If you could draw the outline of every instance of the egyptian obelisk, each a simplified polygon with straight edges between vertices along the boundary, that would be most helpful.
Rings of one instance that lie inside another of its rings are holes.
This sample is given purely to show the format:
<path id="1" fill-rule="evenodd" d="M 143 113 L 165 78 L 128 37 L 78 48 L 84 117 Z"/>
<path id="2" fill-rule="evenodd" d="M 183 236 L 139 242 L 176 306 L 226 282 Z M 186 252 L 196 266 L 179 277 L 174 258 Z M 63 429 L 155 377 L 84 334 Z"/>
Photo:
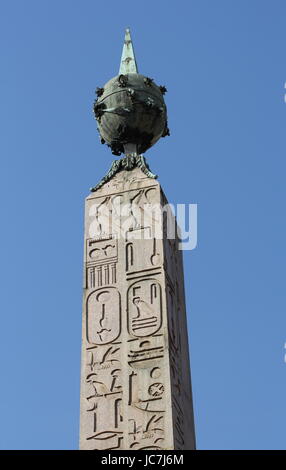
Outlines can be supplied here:
<path id="1" fill-rule="evenodd" d="M 195 448 L 195 438 L 183 274 L 182 252 L 178 248 L 177 224 L 168 207 L 166 198 L 156 176 L 150 170 L 142 154 L 161 138 L 168 134 L 166 106 L 164 100 L 165 87 L 156 85 L 152 79 L 138 73 L 129 29 L 126 29 L 119 74 L 102 88 L 98 88 L 94 111 L 102 143 L 106 143 L 115 155 L 124 154 L 122 158 L 114 160 L 108 173 L 92 190 L 85 203 L 84 278 L 82 333 L 81 400 L 80 423 L 80 450 L 163 450 L 167 449 L 186 450 Z"/>

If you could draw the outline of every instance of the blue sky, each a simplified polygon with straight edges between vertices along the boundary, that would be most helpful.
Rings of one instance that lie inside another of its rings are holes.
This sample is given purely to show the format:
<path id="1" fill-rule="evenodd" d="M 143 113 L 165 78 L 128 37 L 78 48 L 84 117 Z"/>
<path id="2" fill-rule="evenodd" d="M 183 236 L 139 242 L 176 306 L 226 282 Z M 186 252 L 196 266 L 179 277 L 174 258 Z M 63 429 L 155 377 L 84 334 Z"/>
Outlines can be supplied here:
<path id="1" fill-rule="evenodd" d="M 166 3 L 162 1 L 126 4 L 112 0 L 106 3 L 88 0 L 2 0 L 0 7 L 1 80 L 1 186 L 1 313 L 0 354 L 1 380 L 0 405 L 0 449 L 77 449 L 78 438 L 84 197 L 106 172 L 113 157 L 105 146 L 100 145 L 92 112 L 94 90 L 118 72 L 125 26 L 131 28 L 139 70 L 169 88 L 166 96 L 171 137 L 162 140 L 146 154 L 151 169 L 157 174 L 170 203 L 198 203 L 198 247 L 184 256 L 197 444 L 199 449 L 285 449 L 286 393 L 286 364 L 284 360 L 286 336 L 285 305 L 285 132 L 286 105 L 284 101 L 286 75 L 285 56 L 285 26 L 286 4 L 283 0 L 191 0 Z"/>

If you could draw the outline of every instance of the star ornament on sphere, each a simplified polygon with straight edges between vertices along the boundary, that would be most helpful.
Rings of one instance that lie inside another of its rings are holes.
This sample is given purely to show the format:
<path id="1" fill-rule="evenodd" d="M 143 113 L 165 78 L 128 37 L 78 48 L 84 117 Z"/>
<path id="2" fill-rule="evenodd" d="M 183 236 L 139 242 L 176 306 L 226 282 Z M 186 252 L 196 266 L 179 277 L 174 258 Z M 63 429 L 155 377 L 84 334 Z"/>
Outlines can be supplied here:
<path id="1" fill-rule="evenodd" d="M 124 157 L 118 160 L 114 160 L 109 171 L 91 191 L 95 191 L 108 181 L 118 172 L 122 170 L 130 170 L 138 166 L 150 178 L 158 177 L 151 172 L 142 153 L 146 152 L 150 148 L 162 137 L 170 135 L 167 122 L 167 111 L 163 95 L 168 91 L 165 86 L 157 86 L 152 78 L 139 74 L 129 28 L 126 29 L 121 61 L 118 75 L 107 82 L 104 86 L 96 89 L 97 98 L 94 104 L 94 115 L 96 119 L 102 145 L 107 144 L 113 154 L 119 156 L 123 153 Z"/>

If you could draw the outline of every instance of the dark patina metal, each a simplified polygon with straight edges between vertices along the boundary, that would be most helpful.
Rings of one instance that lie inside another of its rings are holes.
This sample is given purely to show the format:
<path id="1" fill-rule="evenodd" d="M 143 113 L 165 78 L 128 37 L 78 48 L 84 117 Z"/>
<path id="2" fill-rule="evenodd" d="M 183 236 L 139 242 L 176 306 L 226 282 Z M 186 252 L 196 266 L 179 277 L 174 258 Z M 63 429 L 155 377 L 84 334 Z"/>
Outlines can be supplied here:
<path id="1" fill-rule="evenodd" d="M 94 115 L 97 121 L 101 143 L 109 146 L 113 154 L 119 156 L 124 153 L 125 157 L 114 161 L 107 175 L 90 191 L 95 191 L 108 181 L 119 171 L 132 169 L 138 166 L 150 178 L 157 177 L 150 170 L 142 154 L 155 144 L 160 138 L 170 135 L 167 123 L 167 111 L 163 96 L 167 90 L 165 86 L 157 86 L 152 78 L 139 74 L 135 57 L 129 29 L 126 29 L 125 38 L 120 66 L 119 75 L 107 82 L 104 87 L 97 87 L 96 92 L 97 98 L 93 106 Z"/>
<path id="2" fill-rule="evenodd" d="M 133 74 L 122 74 L 110 80 L 104 87 L 103 93 L 99 95 L 94 105 L 94 113 L 98 123 L 98 127 L 101 137 L 107 144 L 115 155 L 119 155 L 124 152 L 124 145 L 130 143 L 136 144 L 138 153 L 143 153 L 156 143 L 165 132 L 167 121 L 167 117 L 166 106 L 162 94 L 162 90 L 155 84 L 153 80 L 140 74 Z"/>
<path id="3" fill-rule="evenodd" d="M 111 180 L 119 171 L 124 170 L 130 171 L 134 168 L 139 167 L 146 176 L 153 179 L 157 179 L 157 175 L 153 174 L 150 170 L 148 165 L 143 155 L 130 155 L 122 158 L 118 160 L 114 160 L 109 171 L 101 180 L 96 186 L 90 189 L 91 192 L 95 192 L 97 190 L 101 187 L 107 182 Z"/>

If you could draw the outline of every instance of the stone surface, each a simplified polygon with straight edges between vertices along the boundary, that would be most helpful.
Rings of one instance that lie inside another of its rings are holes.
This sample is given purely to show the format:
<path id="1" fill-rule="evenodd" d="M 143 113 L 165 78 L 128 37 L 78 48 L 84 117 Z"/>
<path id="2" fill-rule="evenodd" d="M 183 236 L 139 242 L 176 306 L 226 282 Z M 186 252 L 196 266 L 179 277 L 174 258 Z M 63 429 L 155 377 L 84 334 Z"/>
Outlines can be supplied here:
<path id="1" fill-rule="evenodd" d="M 167 239 L 168 216 L 160 210 L 167 202 L 159 183 L 147 177 L 138 167 L 130 171 L 122 171 L 86 199 L 85 230 L 84 281 L 82 338 L 81 402 L 80 423 L 80 449 L 96 449 L 100 450 L 123 449 L 135 450 L 144 449 L 194 449 L 195 443 L 189 358 L 184 291 L 182 254 L 177 248 L 177 239 Z"/>

